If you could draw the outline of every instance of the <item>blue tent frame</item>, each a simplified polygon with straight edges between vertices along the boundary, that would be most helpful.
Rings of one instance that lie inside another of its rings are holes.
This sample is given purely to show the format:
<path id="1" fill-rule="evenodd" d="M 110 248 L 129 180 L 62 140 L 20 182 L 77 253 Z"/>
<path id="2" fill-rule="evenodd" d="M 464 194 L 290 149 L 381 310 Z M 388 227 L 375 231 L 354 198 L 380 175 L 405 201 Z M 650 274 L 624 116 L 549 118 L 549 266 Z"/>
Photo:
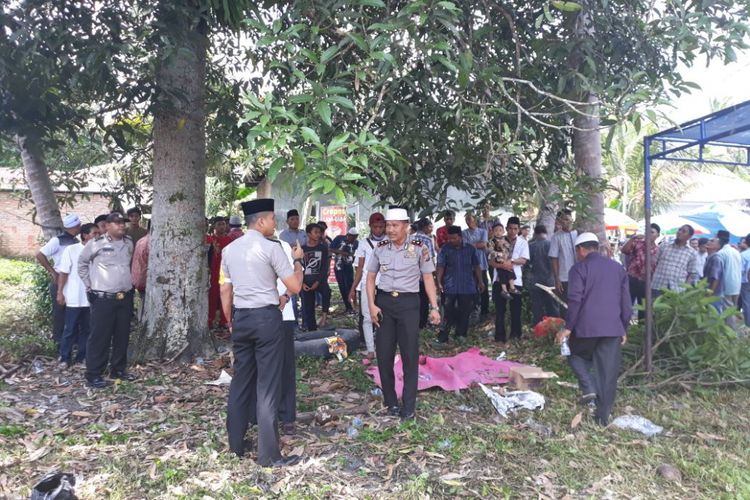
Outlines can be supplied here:
<path id="1" fill-rule="evenodd" d="M 675 127 L 644 137 L 644 180 L 645 202 L 645 227 L 651 227 L 651 169 L 653 160 L 674 161 L 711 164 L 750 166 L 750 100 L 687 122 Z M 648 372 L 652 372 L 653 309 L 652 291 L 650 286 L 646 286 L 646 310 L 645 367 Z M 714 146 L 742 152 L 744 159 L 735 161 L 706 158 L 704 154 L 706 146 Z M 646 283 L 651 283 L 651 239 L 646 237 Z M 686 157 L 678 153 L 695 151 L 697 147 L 697 155 Z"/>

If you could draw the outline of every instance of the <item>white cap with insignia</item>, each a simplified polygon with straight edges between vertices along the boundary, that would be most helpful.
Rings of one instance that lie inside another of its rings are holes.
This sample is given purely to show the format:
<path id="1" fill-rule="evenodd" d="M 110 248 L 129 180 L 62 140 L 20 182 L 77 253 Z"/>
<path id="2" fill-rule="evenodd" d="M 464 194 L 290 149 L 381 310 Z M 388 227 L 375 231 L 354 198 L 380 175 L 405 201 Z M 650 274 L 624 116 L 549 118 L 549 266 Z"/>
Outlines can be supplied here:
<path id="1" fill-rule="evenodd" d="M 81 222 L 79 216 L 73 213 L 66 215 L 63 219 L 63 227 L 66 229 L 71 229 L 80 226 Z"/>
<path id="2" fill-rule="evenodd" d="M 409 221 L 408 211 L 402 208 L 394 207 L 389 209 L 386 213 L 385 220 L 388 221 Z"/>
<path id="3" fill-rule="evenodd" d="M 349 229 L 347 234 L 357 236 L 359 233 L 357 229 L 358 228 L 353 227 Z"/>
<path id="4" fill-rule="evenodd" d="M 599 241 L 598 237 L 593 233 L 589 232 L 585 232 L 578 235 L 575 241 L 575 246 L 577 246 L 585 243 L 594 242 L 598 243 Z"/>

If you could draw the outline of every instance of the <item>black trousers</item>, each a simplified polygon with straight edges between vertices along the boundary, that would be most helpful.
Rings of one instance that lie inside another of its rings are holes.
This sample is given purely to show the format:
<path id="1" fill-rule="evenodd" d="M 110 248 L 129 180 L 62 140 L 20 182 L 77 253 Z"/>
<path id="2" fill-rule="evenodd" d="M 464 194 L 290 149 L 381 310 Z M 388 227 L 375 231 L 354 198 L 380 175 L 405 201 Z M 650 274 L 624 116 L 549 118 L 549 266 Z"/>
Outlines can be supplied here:
<path id="1" fill-rule="evenodd" d="M 419 287 L 419 297 L 420 301 L 419 306 L 419 329 L 421 330 L 425 328 L 428 324 L 429 310 L 429 299 L 426 293 L 424 282 L 420 280 Z"/>
<path id="2" fill-rule="evenodd" d="M 60 305 L 57 301 L 57 294 L 58 288 L 57 283 L 50 282 L 49 288 L 52 304 L 52 326 L 53 340 L 57 343 L 61 342 L 64 329 L 66 306 L 64 305 Z"/>
<path id="3" fill-rule="evenodd" d="M 484 291 L 480 295 L 480 312 L 481 316 L 486 316 L 489 312 L 489 303 L 490 295 L 489 287 L 490 280 L 489 278 L 490 274 L 490 270 L 486 270 L 481 273 L 482 280 L 484 285 Z"/>
<path id="4" fill-rule="evenodd" d="M 455 328 L 455 336 L 466 338 L 469 324 L 469 318 L 473 308 L 475 295 L 473 294 L 443 294 L 443 303 L 445 315 L 445 319 L 438 338 L 439 342 L 446 342 L 448 341 L 451 328 Z"/>
<path id="5" fill-rule="evenodd" d="M 522 308 L 522 295 L 512 295 L 511 299 L 507 300 L 501 296 L 499 287 L 493 287 L 493 295 L 495 306 L 495 341 L 506 342 L 507 338 L 505 324 L 506 307 L 509 302 L 510 307 L 511 321 L 511 329 L 510 338 L 521 338 L 522 334 L 521 318 Z"/>
<path id="6" fill-rule="evenodd" d="M 568 284 L 568 282 L 561 282 L 563 290 L 563 292 L 561 296 L 560 295 L 561 300 L 567 304 Z M 567 308 L 561 306 L 560 309 L 560 316 L 563 320 L 564 319 L 566 318 Z"/>
<path id="7" fill-rule="evenodd" d="M 410 294 L 402 294 L 398 297 L 393 297 L 389 294 L 382 292 L 378 292 L 374 303 L 382 310 L 382 317 L 375 341 L 378 366 L 385 406 L 389 407 L 398 406 L 398 400 L 395 388 L 394 361 L 397 345 L 400 351 L 403 366 L 404 382 L 401 415 L 409 415 L 415 411 L 418 379 L 419 345 L 419 297 L 418 293 Z"/>
<path id="8" fill-rule="evenodd" d="M 324 282 L 319 285 L 317 289 L 313 291 L 301 291 L 300 295 L 302 302 L 302 306 L 303 326 L 311 331 L 317 329 L 316 312 L 316 293 L 320 293 L 322 297 L 322 311 L 328 313 L 330 308 L 331 292 L 330 287 L 327 282 Z"/>
<path id="9" fill-rule="evenodd" d="M 133 308 L 133 290 L 125 294 L 123 300 L 94 297 L 90 304 L 90 333 L 86 348 L 86 380 L 92 380 L 103 375 L 109 360 L 110 374 L 125 372 L 127 364 L 127 351 L 129 343 L 130 325 Z"/>
<path id="10" fill-rule="evenodd" d="M 533 285 L 529 290 L 532 310 L 532 320 L 534 325 L 540 322 L 544 316 L 555 317 L 559 317 L 560 313 L 558 303 L 546 292 Z"/>
<path id="11" fill-rule="evenodd" d="M 294 333 L 295 321 L 282 321 L 282 328 L 283 332 L 282 341 L 283 359 L 282 363 L 281 388 L 280 399 L 278 413 L 279 420 L 284 423 L 292 423 L 296 421 L 296 364 L 294 346 Z M 257 425 L 257 398 L 253 397 L 250 406 L 250 414 L 249 423 L 252 425 Z"/>
<path id="12" fill-rule="evenodd" d="M 231 337 L 234 356 L 234 374 L 229 390 L 227 417 L 228 438 L 230 450 L 239 455 L 245 453 L 244 440 L 251 417 L 251 407 L 255 401 L 255 414 L 258 424 L 258 446 L 257 461 L 262 466 L 268 466 L 273 462 L 281 458 L 277 417 L 280 398 L 283 367 L 282 328 L 282 314 L 277 306 L 270 305 L 265 307 L 254 309 L 239 309 L 234 312 L 232 323 L 233 328 Z"/>
<path id="13" fill-rule="evenodd" d="M 571 354 L 568 358 L 569 364 L 579 382 L 579 386 L 582 394 L 589 394 L 593 393 L 597 395 L 597 406 L 595 416 L 596 421 L 603 425 L 607 425 L 616 396 L 617 383 L 621 362 L 621 337 L 608 337 L 578 338 L 574 335 L 570 337 L 569 344 Z M 591 373 L 593 368 L 593 378 Z"/>
<path id="14" fill-rule="evenodd" d="M 639 304 L 645 303 L 646 289 L 645 281 L 640 280 L 631 276 L 629 278 L 629 287 L 631 298 L 637 306 Z M 638 320 L 645 320 L 645 310 L 638 310 Z"/>
<path id="15" fill-rule="evenodd" d="M 354 275 L 354 271 L 352 265 L 342 265 L 340 269 L 336 268 L 334 270 L 336 279 L 346 311 L 352 311 L 353 309 L 352 305 L 348 298 L 353 283 Z"/>

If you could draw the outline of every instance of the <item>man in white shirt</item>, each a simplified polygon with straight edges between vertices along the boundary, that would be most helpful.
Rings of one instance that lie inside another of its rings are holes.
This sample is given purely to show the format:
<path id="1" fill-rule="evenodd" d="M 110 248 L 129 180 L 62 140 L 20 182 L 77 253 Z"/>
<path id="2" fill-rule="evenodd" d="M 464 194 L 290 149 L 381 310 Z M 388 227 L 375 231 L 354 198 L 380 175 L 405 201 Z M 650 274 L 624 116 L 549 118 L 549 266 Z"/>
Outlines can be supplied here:
<path id="1" fill-rule="evenodd" d="M 507 233 L 505 237 L 511 245 L 511 260 L 500 263 L 493 260 L 488 264 L 495 269 L 503 269 L 514 272 L 516 279 L 514 283 L 517 290 L 523 289 L 522 268 L 528 261 L 530 256 L 528 242 L 523 238 L 519 237 L 520 227 L 520 222 L 518 217 L 513 216 L 508 219 L 506 226 Z M 505 344 L 507 341 L 505 323 L 506 304 L 510 303 L 511 325 L 511 338 L 520 339 L 522 332 L 521 324 L 522 302 L 522 294 L 513 294 L 510 299 L 504 298 L 500 292 L 500 286 L 493 287 L 493 297 L 495 301 L 496 312 L 495 327 L 495 341 Z"/>
<path id="2" fill-rule="evenodd" d="M 375 357 L 374 331 L 372 319 L 369 312 L 368 299 L 366 287 L 366 280 L 362 280 L 363 274 L 377 244 L 385 239 L 385 219 L 382 213 L 376 212 L 369 217 L 370 235 L 362 241 L 360 243 L 355 253 L 355 261 L 357 264 L 354 280 L 349 295 L 350 302 L 356 305 L 357 297 L 357 291 L 360 291 L 360 303 L 362 326 L 362 330 L 365 340 L 367 352 L 366 357 L 371 360 Z M 378 283 L 378 277 L 376 277 L 376 286 Z"/>
<path id="3" fill-rule="evenodd" d="M 59 351 L 61 366 L 66 368 L 85 360 L 86 346 L 90 330 L 90 309 L 85 286 L 77 271 L 79 257 L 85 245 L 90 241 L 99 236 L 99 228 L 94 224 L 89 223 L 80 227 L 80 231 L 83 242 L 66 246 L 56 267 L 58 276 L 56 303 L 65 308 L 64 325 Z M 75 362 L 72 358 L 73 345 L 77 343 L 78 347 Z"/>
<path id="4" fill-rule="evenodd" d="M 48 272 L 50 279 L 49 289 L 52 301 L 53 325 L 53 339 L 56 343 L 60 342 L 63 333 L 65 317 L 65 307 L 58 304 L 56 300 L 58 292 L 58 276 L 57 267 L 61 259 L 65 247 L 78 243 L 77 237 L 80 232 L 81 225 L 80 218 L 75 214 L 68 214 L 63 219 L 63 230 L 59 235 L 52 238 L 44 245 L 36 255 L 36 259 L 41 266 Z"/>

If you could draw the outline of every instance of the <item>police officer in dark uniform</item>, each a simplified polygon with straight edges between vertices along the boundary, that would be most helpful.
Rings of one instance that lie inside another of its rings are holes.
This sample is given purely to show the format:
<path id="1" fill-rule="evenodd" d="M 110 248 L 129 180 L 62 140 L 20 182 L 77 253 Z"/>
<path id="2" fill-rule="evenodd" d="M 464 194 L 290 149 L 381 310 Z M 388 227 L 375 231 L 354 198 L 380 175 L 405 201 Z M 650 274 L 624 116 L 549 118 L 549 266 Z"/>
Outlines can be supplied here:
<path id="1" fill-rule="evenodd" d="M 277 278 L 281 280 L 290 294 L 300 293 L 303 277 L 302 250 L 298 245 L 293 248 L 293 267 L 279 242 L 267 239 L 273 235 L 276 225 L 273 199 L 259 199 L 243 203 L 242 208 L 245 215 L 248 231 L 223 249 L 220 279 L 221 302 L 225 316 L 231 319 L 229 324 L 234 356 L 234 376 L 230 385 L 228 402 L 227 425 L 230 449 L 240 457 L 248 451 L 249 443 L 244 439 L 251 416 L 250 406 L 255 400 L 258 428 L 257 461 L 262 466 L 280 466 L 293 465 L 299 461 L 299 456 L 282 457 L 279 449 L 278 412 L 281 390 L 283 355 L 283 332 Z"/>
<path id="2" fill-rule="evenodd" d="M 78 272 L 86 288 L 90 305 L 90 333 L 86 350 L 86 380 L 89 386 L 95 388 L 103 388 L 112 384 L 102 377 L 109 360 L 110 370 L 110 378 L 133 381 L 136 377 L 126 371 L 131 318 L 133 311 L 133 289 L 130 269 L 133 251 L 133 242 L 126 234 L 126 219 L 119 213 L 111 213 L 106 218 L 106 233 L 85 246 L 78 260 Z"/>
<path id="3" fill-rule="evenodd" d="M 367 290 L 372 321 L 379 329 L 376 339 L 376 354 L 384 399 L 389 415 L 400 416 L 402 420 L 414 419 L 418 379 L 419 340 L 420 278 L 424 280 L 424 286 L 429 302 L 429 321 L 436 325 L 440 323 L 433 273 L 435 269 L 429 250 L 420 240 L 408 238 L 409 223 L 407 210 L 392 206 L 385 217 L 387 239 L 378 244 L 368 265 Z M 400 350 L 404 375 L 404 385 L 401 408 L 399 406 L 395 388 L 394 361 L 397 344 Z M 375 283 L 378 272 L 381 276 L 377 290 Z"/>

